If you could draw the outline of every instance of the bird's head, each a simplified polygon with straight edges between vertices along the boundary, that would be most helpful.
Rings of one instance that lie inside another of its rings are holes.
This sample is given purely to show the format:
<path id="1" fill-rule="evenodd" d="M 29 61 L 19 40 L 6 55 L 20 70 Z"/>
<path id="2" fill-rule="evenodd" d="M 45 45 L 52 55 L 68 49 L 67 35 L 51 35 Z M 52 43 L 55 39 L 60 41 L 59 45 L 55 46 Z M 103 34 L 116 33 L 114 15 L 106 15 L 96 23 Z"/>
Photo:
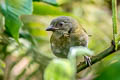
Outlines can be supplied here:
<path id="1" fill-rule="evenodd" d="M 73 29 L 77 26 L 78 22 L 77 24 L 76 20 L 72 19 L 71 17 L 65 16 L 61 16 L 57 18 L 52 20 L 52 23 L 51 21 L 50 26 L 45 30 L 48 31 L 59 32 L 63 32 L 68 33 L 73 30 L 75 30 Z"/>

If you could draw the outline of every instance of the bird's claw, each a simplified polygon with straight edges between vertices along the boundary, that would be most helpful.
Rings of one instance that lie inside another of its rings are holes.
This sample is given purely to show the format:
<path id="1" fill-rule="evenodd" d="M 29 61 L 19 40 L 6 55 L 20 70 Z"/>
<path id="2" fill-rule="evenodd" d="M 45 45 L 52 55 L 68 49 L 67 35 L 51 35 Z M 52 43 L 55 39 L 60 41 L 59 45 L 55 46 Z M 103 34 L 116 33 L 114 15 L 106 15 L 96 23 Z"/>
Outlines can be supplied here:
<path id="1" fill-rule="evenodd" d="M 91 58 L 88 56 L 84 56 L 84 59 L 87 65 L 90 66 L 91 66 Z"/>

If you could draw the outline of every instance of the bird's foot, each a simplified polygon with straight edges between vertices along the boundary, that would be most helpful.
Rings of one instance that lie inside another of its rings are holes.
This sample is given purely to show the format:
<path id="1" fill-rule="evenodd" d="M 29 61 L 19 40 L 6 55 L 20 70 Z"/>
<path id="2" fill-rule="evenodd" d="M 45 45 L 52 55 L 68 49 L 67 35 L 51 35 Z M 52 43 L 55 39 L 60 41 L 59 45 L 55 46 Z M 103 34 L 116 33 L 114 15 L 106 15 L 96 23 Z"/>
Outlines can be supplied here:
<path id="1" fill-rule="evenodd" d="M 87 65 L 90 66 L 91 66 L 91 58 L 88 56 L 84 56 L 84 59 Z"/>

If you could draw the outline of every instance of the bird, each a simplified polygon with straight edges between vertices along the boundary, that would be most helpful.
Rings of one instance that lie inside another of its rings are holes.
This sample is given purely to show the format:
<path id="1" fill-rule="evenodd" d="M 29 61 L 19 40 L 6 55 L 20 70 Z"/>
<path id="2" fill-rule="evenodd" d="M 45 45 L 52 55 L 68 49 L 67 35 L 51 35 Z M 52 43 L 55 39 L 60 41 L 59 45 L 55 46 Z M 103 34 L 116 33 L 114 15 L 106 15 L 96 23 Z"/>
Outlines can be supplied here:
<path id="1" fill-rule="evenodd" d="M 73 17 L 67 16 L 60 16 L 52 20 L 50 24 L 46 29 L 46 31 L 51 31 L 53 32 L 51 37 L 50 39 L 51 49 L 54 55 L 61 58 L 67 58 L 71 47 L 80 46 L 87 47 L 88 45 L 88 37 L 89 37 L 86 31 L 77 20 L 72 18 Z M 85 58 L 87 58 L 86 56 Z"/>

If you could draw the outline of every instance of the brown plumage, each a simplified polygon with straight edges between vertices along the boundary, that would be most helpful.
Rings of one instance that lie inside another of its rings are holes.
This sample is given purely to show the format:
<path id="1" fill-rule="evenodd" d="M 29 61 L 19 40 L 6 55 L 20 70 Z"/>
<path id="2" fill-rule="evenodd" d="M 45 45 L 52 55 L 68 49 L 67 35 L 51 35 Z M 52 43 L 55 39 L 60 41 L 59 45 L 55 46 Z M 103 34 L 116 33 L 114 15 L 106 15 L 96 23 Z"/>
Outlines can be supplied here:
<path id="1" fill-rule="evenodd" d="M 52 21 L 50 25 L 46 30 L 48 31 L 52 31 L 53 33 L 50 40 L 51 46 L 51 48 L 54 54 L 59 57 L 66 58 L 68 55 L 68 53 L 71 47 L 78 46 L 82 46 L 87 47 L 88 41 L 88 36 L 86 32 L 78 22 L 74 19 L 70 17 L 65 16 L 61 16 L 53 20 Z"/>

